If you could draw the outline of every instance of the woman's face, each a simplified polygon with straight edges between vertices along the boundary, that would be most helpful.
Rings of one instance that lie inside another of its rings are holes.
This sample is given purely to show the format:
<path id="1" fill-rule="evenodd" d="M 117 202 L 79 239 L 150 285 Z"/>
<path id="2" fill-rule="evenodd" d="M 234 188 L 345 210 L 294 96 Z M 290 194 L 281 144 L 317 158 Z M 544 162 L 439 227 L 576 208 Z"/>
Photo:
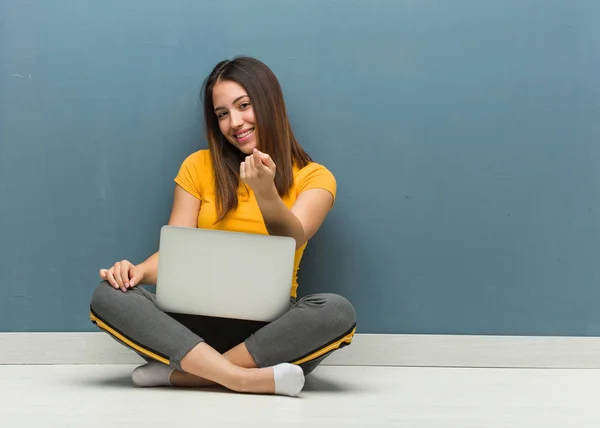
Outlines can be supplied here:
<path id="1" fill-rule="evenodd" d="M 247 155 L 251 154 L 254 148 L 258 148 L 258 133 L 255 127 L 255 118 L 253 108 L 246 90 L 236 82 L 228 81 L 222 81 L 214 85 L 212 95 L 213 99 L 214 111 L 217 117 L 220 130 L 227 140 L 241 151 Z"/>

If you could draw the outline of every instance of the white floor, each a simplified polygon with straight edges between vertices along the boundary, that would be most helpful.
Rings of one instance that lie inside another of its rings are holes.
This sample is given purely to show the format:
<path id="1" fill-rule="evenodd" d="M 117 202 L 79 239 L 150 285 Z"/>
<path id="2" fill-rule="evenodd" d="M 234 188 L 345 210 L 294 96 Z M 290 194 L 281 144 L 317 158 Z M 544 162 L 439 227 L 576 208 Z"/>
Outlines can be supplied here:
<path id="1" fill-rule="evenodd" d="M 129 375 L 134 365 L 100 365 L 0 366 L 0 426 L 4 428 L 39 427 L 215 427 L 220 426 L 245 427 L 409 427 L 413 428 L 426 427 L 600 427 L 600 370 L 404 368 L 378 367 L 321 367 L 308 377 L 304 390 L 298 398 L 236 394 L 218 389 L 135 388 L 131 383 Z"/>

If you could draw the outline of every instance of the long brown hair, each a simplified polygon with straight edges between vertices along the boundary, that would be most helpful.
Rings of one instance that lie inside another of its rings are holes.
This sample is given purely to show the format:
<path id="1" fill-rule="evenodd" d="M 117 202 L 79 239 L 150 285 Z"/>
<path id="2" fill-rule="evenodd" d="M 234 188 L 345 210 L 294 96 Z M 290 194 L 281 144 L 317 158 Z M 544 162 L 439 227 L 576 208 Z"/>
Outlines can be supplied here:
<path id="1" fill-rule="evenodd" d="M 277 191 L 281 197 L 285 196 L 293 184 L 293 166 L 304 167 L 312 160 L 297 142 L 288 119 L 282 91 L 276 76 L 265 64 L 254 58 L 243 56 L 219 62 L 203 84 L 203 102 L 206 137 L 209 145 L 214 171 L 218 221 L 222 220 L 230 210 L 237 208 L 238 204 L 237 190 L 240 182 L 239 168 L 246 155 L 230 143 L 220 131 L 218 119 L 214 111 L 213 98 L 213 89 L 216 84 L 223 81 L 234 81 L 245 89 L 250 99 L 255 117 L 255 127 L 258 132 L 258 149 L 271 156 L 277 168 L 274 180 Z"/>

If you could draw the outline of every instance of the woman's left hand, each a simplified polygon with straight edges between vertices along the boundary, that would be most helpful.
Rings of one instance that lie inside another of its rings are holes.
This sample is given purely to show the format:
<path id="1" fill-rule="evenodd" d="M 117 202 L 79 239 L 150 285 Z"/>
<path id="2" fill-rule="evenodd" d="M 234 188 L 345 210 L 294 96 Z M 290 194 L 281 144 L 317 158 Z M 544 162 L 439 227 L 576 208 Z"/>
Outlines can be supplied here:
<path id="1" fill-rule="evenodd" d="M 274 190 L 274 179 L 276 170 L 276 166 L 270 156 L 255 149 L 254 148 L 252 155 L 247 156 L 244 162 L 240 164 L 240 179 L 249 186 L 256 195 L 267 195 Z"/>

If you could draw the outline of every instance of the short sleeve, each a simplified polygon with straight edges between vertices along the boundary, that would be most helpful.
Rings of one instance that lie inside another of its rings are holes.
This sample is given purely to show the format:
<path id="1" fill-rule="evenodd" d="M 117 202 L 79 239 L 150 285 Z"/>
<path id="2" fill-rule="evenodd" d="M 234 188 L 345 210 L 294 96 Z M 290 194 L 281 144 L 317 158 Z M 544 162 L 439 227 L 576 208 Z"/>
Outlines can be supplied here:
<path id="1" fill-rule="evenodd" d="M 335 201 L 337 189 L 337 184 L 334 176 L 325 166 L 315 163 L 311 163 L 300 170 L 297 177 L 296 193 L 298 197 L 301 192 L 311 189 L 324 189 L 330 192 L 333 196 Z"/>
<path id="2" fill-rule="evenodd" d="M 203 190 L 203 182 L 202 177 L 205 172 L 204 169 L 204 158 L 206 155 L 203 150 L 191 154 L 184 160 L 174 181 L 186 191 L 198 199 L 202 200 Z"/>

